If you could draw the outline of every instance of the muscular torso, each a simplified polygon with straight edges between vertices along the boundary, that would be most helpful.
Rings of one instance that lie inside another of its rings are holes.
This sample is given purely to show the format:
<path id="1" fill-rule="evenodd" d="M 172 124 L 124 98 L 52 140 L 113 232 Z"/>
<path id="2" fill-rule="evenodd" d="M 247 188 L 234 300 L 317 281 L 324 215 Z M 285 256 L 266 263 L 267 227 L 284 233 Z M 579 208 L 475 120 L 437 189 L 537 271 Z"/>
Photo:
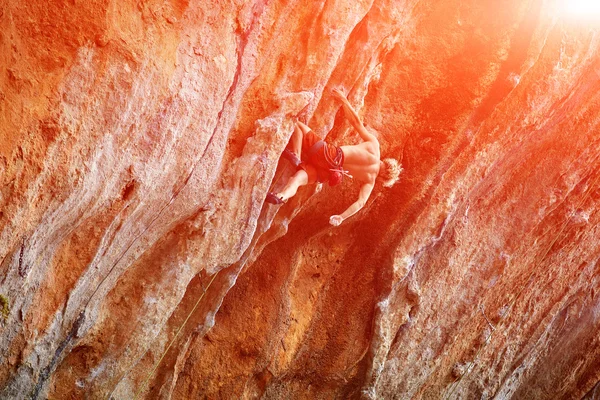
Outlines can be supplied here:
<path id="1" fill-rule="evenodd" d="M 364 183 L 374 183 L 380 168 L 380 154 L 379 143 L 376 141 L 366 141 L 357 145 L 341 146 L 341 148 L 344 154 L 344 161 L 343 168 L 348 171 L 357 180 Z"/>

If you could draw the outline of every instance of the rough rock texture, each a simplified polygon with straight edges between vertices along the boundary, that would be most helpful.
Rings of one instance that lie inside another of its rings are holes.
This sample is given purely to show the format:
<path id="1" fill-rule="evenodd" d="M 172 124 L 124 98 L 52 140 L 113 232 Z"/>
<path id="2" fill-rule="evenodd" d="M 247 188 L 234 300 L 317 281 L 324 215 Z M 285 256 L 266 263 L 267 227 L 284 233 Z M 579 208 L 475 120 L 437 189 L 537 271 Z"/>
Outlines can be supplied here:
<path id="1" fill-rule="evenodd" d="M 415 0 L 243 1 L 67 1 L 30 2 L 0 1 L 0 309 L 0 398 L 270 398 L 440 398 L 595 399 L 600 391 L 600 244 L 600 19 L 576 20 L 550 0 Z M 328 91 L 343 87 L 368 127 L 379 135 L 383 155 L 398 158 L 404 166 L 401 182 L 389 190 L 378 186 L 366 208 L 336 229 L 327 220 L 353 202 L 358 188 L 348 181 L 341 187 L 306 187 L 282 208 L 262 204 L 267 190 L 281 187 L 293 169 L 278 157 L 288 142 L 295 116 L 307 121 L 318 134 L 338 144 L 358 141 Z"/>

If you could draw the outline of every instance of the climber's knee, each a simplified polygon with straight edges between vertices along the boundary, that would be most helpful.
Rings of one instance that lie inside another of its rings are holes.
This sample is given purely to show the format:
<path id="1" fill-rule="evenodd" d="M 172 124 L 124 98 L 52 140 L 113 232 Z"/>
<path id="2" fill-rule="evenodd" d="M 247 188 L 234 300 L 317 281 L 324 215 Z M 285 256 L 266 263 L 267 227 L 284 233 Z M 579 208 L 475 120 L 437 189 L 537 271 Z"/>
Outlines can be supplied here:
<path id="1" fill-rule="evenodd" d="M 303 134 L 306 134 L 311 131 L 310 127 L 309 126 L 305 124 L 300 121 L 297 121 L 297 125 L 301 130 Z"/>

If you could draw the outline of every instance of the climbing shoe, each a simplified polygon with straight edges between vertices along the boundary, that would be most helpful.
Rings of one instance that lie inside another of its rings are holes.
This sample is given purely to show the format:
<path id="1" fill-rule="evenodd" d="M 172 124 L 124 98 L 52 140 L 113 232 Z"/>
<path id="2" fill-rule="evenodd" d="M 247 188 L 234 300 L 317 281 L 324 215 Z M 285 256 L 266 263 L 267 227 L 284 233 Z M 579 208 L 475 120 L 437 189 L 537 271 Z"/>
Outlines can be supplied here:
<path id="1" fill-rule="evenodd" d="M 277 205 L 278 204 L 282 204 L 286 202 L 280 198 L 273 193 L 271 192 L 269 192 L 266 197 L 266 200 L 268 203 Z"/>

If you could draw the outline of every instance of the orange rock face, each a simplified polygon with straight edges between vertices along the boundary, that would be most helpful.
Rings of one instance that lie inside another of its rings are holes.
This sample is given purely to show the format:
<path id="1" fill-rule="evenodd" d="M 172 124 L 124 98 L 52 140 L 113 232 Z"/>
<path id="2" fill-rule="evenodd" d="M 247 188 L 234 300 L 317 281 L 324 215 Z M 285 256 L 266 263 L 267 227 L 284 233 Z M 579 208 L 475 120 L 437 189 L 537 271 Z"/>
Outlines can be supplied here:
<path id="1" fill-rule="evenodd" d="M 567 2 L 446 0 L 288 2 L 263 0 L 218 2 L 182 1 L 109 1 L 31 3 L 5 1 L 0 10 L 0 390 L 0 398 L 142 398 L 153 399 L 224 398 L 501 398 L 570 399 L 597 398 L 600 376 L 600 248 L 598 244 L 600 186 L 600 14 L 569 12 Z M 281 189 L 294 169 L 280 156 L 291 135 L 295 117 L 307 122 L 317 134 L 338 145 L 359 142 L 329 90 L 341 87 L 369 129 L 378 135 L 383 156 L 399 159 L 404 169 L 399 183 L 387 190 L 378 184 L 365 208 L 336 228 L 327 222 L 355 201 L 360 186 L 348 179 L 338 187 L 307 186 L 282 207 L 263 204 L 267 191 Z"/>

